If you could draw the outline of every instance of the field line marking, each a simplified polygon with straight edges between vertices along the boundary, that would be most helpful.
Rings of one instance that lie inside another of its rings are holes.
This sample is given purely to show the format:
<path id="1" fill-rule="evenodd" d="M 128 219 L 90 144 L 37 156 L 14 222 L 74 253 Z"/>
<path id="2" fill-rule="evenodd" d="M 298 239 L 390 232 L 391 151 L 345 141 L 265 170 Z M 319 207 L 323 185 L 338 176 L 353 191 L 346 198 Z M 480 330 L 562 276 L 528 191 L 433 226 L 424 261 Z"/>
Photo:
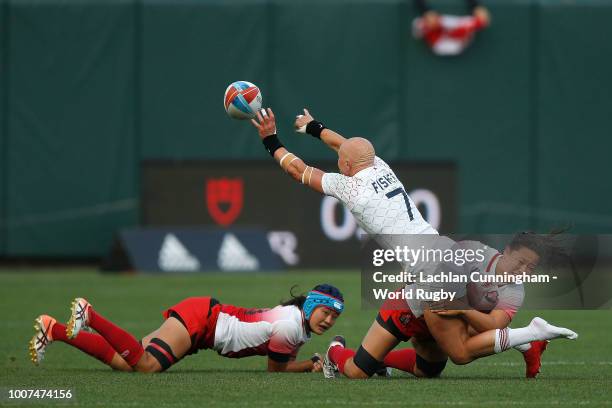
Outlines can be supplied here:
<path id="1" fill-rule="evenodd" d="M 612 361 L 542 361 L 542 365 L 605 365 L 612 365 Z M 480 365 L 493 366 L 523 366 L 526 364 L 523 362 L 481 362 Z"/>

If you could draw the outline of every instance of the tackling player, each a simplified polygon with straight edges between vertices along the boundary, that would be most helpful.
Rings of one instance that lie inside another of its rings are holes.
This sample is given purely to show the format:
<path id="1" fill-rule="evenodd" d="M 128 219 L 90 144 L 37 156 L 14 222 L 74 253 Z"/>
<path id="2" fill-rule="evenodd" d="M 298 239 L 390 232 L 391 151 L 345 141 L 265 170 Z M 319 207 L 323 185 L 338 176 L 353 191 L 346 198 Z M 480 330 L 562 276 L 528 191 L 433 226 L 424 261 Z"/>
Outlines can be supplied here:
<path id="1" fill-rule="evenodd" d="M 66 326 L 47 315 L 40 315 L 35 322 L 36 332 L 29 345 L 31 360 L 36 366 L 41 362 L 48 346 L 55 341 L 67 343 L 96 358 L 113 369 L 123 371 L 154 372 L 164 371 L 187 355 L 194 354 L 201 349 L 213 349 L 224 357 L 237 358 L 259 355 L 268 356 L 268 371 L 279 372 L 298 372 L 321 371 L 322 363 L 317 355 L 305 361 L 295 361 L 300 347 L 314 334 L 321 335 L 331 328 L 344 308 L 344 300 L 340 291 L 332 285 L 324 284 L 315 287 L 305 296 L 293 296 L 292 299 L 273 308 L 247 308 L 224 304 L 211 297 L 196 297 L 188 298 L 162 312 L 165 320 L 159 328 L 139 341 L 131 334 L 102 316 L 84 298 L 75 298 L 71 308 L 71 318 Z M 88 327 L 95 330 L 96 334 L 83 330 Z"/>
<path id="2" fill-rule="evenodd" d="M 338 153 L 338 167 L 342 174 L 327 173 L 305 164 L 299 157 L 285 149 L 277 137 L 275 119 L 272 110 L 257 112 L 257 120 L 251 119 L 267 151 L 291 177 L 317 191 L 337 198 L 351 211 L 359 225 L 369 234 L 438 234 L 424 219 L 389 166 L 381 159 L 375 156 L 374 149 L 370 142 L 362 138 L 346 139 L 317 121 L 304 108 L 304 115 L 297 118 L 294 125 L 298 132 L 307 133 L 321 140 Z M 539 318 L 534 318 L 528 327 L 516 329 L 503 328 L 490 330 L 469 338 L 465 320 L 436 314 L 425 304 L 419 316 L 414 316 L 408 305 L 386 316 L 379 316 L 370 329 L 357 352 L 330 345 L 328 356 L 343 373 L 352 378 L 366 378 L 381 370 L 385 356 L 403 339 L 421 333 L 428 336 L 433 340 L 417 346 L 417 369 L 427 376 L 434 376 L 443 370 L 448 355 L 456 364 L 465 364 L 477 358 L 501 352 L 515 346 L 538 340 L 546 340 L 559 337 L 576 338 L 576 334 L 568 329 L 555 327 Z M 508 256 L 504 269 L 509 273 L 522 271 L 539 256 L 529 249 L 519 248 L 514 257 Z M 388 320 L 405 325 L 405 332 L 400 334 L 382 325 Z M 333 357 L 335 348 L 341 354 Z"/>
<path id="3" fill-rule="evenodd" d="M 415 301 L 393 300 L 382 306 L 376 321 L 387 333 L 382 334 L 376 325 L 370 331 L 377 333 L 377 340 L 369 341 L 378 345 L 387 342 L 396 345 L 401 341 L 412 341 L 414 348 L 391 351 L 384 356 L 383 365 L 408 372 L 418 377 L 434 377 L 440 375 L 446 364 L 447 356 L 436 343 L 423 319 L 422 305 Z M 470 337 L 485 331 L 506 328 L 524 301 L 524 289 L 522 284 L 512 283 L 505 284 L 472 282 L 467 285 L 467 298 L 470 307 L 453 310 L 438 309 L 430 311 L 440 316 L 461 318 L 465 321 L 467 334 L 462 332 L 463 337 Z M 485 275 L 497 274 L 501 275 L 519 261 L 525 264 L 523 270 L 530 272 L 535 268 L 539 258 L 535 251 L 540 251 L 542 238 L 533 233 L 521 233 L 516 235 L 502 253 L 492 248 L 486 248 L 483 262 L 475 262 L 464 266 L 467 270 Z M 336 336 L 329 348 L 323 370 L 326 377 L 332 378 L 338 370 L 343 373 L 347 358 L 354 357 L 355 351 L 346 348 L 343 336 Z M 526 377 L 533 378 L 539 373 L 541 355 L 547 346 L 547 341 L 533 341 L 513 347 L 522 353 L 526 366 Z M 483 248 L 482 244 L 472 241 L 459 243 L 462 249 L 470 249 L 475 250 Z"/>

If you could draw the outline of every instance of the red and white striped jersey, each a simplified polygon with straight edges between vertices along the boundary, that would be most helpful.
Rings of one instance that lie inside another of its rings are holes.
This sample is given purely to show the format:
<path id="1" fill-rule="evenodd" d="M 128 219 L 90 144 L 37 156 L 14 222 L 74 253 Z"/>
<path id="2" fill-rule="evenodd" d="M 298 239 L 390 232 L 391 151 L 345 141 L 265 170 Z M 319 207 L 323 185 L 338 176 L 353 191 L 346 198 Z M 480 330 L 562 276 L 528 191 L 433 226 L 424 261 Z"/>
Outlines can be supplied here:
<path id="1" fill-rule="evenodd" d="M 309 338 L 305 325 L 302 311 L 296 306 L 277 306 L 270 309 L 246 308 L 229 305 L 222 305 L 217 320 L 213 348 L 222 356 L 236 358 L 258 355 L 280 354 L 295 357 L 299 349 Z"/>

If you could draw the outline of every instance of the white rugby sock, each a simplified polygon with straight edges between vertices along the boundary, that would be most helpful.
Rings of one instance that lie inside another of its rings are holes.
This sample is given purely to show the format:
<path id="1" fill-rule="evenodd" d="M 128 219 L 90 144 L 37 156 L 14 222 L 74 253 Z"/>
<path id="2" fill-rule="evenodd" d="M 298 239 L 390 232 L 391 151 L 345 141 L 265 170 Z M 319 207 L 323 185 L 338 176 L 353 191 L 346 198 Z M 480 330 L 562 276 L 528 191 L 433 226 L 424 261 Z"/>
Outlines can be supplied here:
<path id="1" fill-rule="evenodd" d="M 527 351 L 531 348 L 531 343 L 526 343 L 524 344 L 518 345 L 514 347 L 514 349 L 522 353 L 526 352 Z"/>
<path id="2" fill-rule="evenodd" d="M 579 336 L 576 333 L 568 329 L 551 325 L 541 318 L 535 317 L 527 327 L 515 329 L 506 328 L 504 329 L 497 329 L 495 332 L 495 338 L 494 353 L 500 353 L 510 348 L 537 340 L 549 340 L 562 337 L 574 340 Z"/>
<path id="3" fill-rule="evenodd" d="M 495 340 L 494 353 L 500 353 L 505 351 L 512 347 L 530 342 L 534 340 L 535 335 L 529 326 L 516 329 L 505 328 L 503 329 L 497 329 L 495 333 Z"/>

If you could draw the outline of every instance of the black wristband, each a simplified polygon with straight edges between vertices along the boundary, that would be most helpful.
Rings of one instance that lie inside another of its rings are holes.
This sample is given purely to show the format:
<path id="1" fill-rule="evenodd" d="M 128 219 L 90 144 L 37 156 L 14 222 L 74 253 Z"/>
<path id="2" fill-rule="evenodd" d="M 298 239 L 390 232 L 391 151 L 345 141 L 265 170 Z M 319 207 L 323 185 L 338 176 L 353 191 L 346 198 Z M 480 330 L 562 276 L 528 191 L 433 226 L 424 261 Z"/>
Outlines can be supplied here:
<path id="1" fill-rule="evenodd" d="M 315 363 L 321 360 L 320 356 L 316 355 L 314 355 L 310 360 L 314 363 Z"/>
<path id="2" fill-rule="evenodd" d="M 307 133 L 316 138 L 320 139 L 321 137 L 321 132 L 326 128 L 323 123 L 319 122 L 315 120 L 312 120 L 307 124 L 306 129 L 306 133 Z"/>
<path id="3" fill-rule="evenodd" d="M 284 147 L 280 141 L 279 140 L 276 134 L 275 134 L 268 136 L 263 139 L 262 142 L 265 148 L 272 157 L 274 157 L 274 152 L 278 149 Z"/>

